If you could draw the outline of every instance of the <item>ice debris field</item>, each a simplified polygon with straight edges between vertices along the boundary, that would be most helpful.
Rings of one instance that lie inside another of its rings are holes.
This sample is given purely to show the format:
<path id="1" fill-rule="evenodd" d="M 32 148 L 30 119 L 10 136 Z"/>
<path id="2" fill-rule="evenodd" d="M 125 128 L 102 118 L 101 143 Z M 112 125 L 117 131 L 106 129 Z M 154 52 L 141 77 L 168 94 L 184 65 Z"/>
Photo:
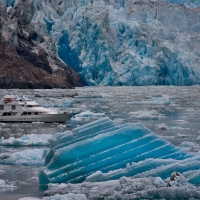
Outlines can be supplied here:
<path id="1" fill-rule="evenodd" d="M 8 124 L 0 123 L 2 137 L 0 141 L 0 193 L 0 200 L 5 193 L 9 196 L 14 194 L 23 200 L 35 200 L 104 199 L 200 199 L 199 174 L 200 176 L 199 133 L 200 108 L 199 99 L 199 86 L 187 87 L 162 87 L 152 86 L 150 87 L 86 87 L 73 90 L 24 90 L 23 92 L 28 97 L 33 98 L 38 94 L 37 101 L 46 107 L 50 106 L 59 111 L 74 112 L 73 117 L 64 124 L 44 124 L 40 123 L 24 124 Z M 69 106 L 65 105 L 67 95 L 77 92 L 78 96 L 69 99 L 74 103 Z M 41 194 L 40 187 L 46 186 L 48 183 L 48 189 Z M 1 91 L 3 95 L 6 91 Z M 19 93 L 14 89 L 13 92 Z M 169 140 L 172 144 L 166 141 Z"/>

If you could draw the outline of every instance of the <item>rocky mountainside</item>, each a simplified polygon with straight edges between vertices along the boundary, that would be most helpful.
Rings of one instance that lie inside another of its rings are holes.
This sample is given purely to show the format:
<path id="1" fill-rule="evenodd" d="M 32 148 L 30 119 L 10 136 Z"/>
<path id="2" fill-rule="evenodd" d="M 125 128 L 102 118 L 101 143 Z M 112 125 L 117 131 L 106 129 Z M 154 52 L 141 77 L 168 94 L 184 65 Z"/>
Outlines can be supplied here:
<path id="1" fill-rule="evenodd" d="M 13 7 L 8 9 L 4 3 L 0 2 L 0 88 L 72 88 L 75 86 L 83 86 L 77 73 L 59 59 L 57 55 L 57 50 L 53 38 L 48 33 L 42 35 L 33 28 L 30 24 L 35 13 L 35 5 L 27 0 L 21 0 Z"/>

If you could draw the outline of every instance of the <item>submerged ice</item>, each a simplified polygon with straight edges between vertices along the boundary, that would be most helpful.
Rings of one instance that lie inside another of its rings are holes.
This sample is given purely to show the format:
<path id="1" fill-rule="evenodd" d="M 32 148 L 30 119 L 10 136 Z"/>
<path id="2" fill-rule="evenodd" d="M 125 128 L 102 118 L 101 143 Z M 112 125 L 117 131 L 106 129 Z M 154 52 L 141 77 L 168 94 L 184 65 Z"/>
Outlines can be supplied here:
<path id="1" fill-rule="evenodd" d="M 122 176 L 138 178 L 149 177 L 159 177 L 166 179 L 169 175 L 175 171 L 178 171 L 185 174 L 188 181 L 194 184 L 200 184 L 200 171 L 199 167 L 200 163 L 200 155 L 192 154 L 172 145 L 172 144 L 164 140 L 140 123 L 130 123 L 119 125 L 115 124 L 110 118 L 106 117 L 79 127 L 67 132 L 57 133 L 55 137 L 51 141 L 51 148 L 46 157 L 45 162 L 46 168 L 40 172 L 39 178 L 40 180 L 40 184 L 57 183 L 79 183 L 85 181 L 94 182 L 101 181 L 116 180 L 122 177 Z"/>

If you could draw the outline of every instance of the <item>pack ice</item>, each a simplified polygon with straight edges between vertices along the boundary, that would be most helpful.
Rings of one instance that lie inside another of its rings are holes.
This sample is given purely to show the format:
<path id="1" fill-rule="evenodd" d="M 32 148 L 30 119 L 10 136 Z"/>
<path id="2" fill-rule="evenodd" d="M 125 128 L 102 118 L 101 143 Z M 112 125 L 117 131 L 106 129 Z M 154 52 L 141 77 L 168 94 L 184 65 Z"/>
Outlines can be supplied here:
<path id="1" fill-rule="evenodd" d="M 46 167 L 39 174 L 40 184 L 57 183 L 79 183 L 85 181 L 104 181 L 118 179 L 124 176 L 128 177 L 131 176 L 135 178 L 151 177 L 155 177 L 159 176 L 163 179 L 168 178 L 174 171 L 178 171 L 182 173 L 190 183 L 199 184 L 200 182 L 200 155 L 191 154 L 182 150 L 179 148 L 164 140 L 140 123 L 128 123 L 120 125 L 115 124 L 110 118 L 106 117 L 79 127 L 67 132 L 57 133 L 53 139 L 51 139 L 51 148 L 47 155 L 46 154 L 45 163 Z"/>

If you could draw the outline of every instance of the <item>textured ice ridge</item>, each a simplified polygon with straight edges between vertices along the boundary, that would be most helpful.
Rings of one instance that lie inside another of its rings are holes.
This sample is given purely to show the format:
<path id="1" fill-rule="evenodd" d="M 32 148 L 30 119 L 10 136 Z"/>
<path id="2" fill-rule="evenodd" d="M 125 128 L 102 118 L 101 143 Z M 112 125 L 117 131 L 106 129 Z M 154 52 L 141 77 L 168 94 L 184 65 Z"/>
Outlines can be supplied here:
<path id="1" fill-rule="evenodd" d="M 46 34 L 51 34 L 57 43 L 58 53 L 61 59 L 79 73 L 85 85 L 150 85 L 154 84 L 159 85 L 191 85 L 200 83 L 199 55 L 200 49 L 200 41 L 199 37 L 200 23 L 199 0 L 147 0 L 143 1 L 135 0 L 121 0 L 117 1 L 101 0 L 92 1 L 88 0 L 73 1 L 71 0 L 40 0 L 33 0 L 36 10 L 31 24 L 34 30 Z M 5 2 L 8 7 L 14 5 L 19 0 L 0 0 Z"/>
<path id="2" fill-rule="evenodd" d="M 110 118 L 106 117 L 66 132 L 56 134 L 55 138 L 51 140 L 51 149 L 47 155 L 45 162 L 46 168 L 40 172 L 39 178 L 41 184 L 56 183 L 77 183 L 85 181 L 104 181 L 118 179 L 123 176 L 133 176 L 137 178 L 144 177 L 157 177 L 166 178 L 175 171 L 178 171 L 185 174 L 189 181 L 196 184 L 200 182 L 200 155 L 191 154 L 186 152 L 164 140 L 140 123 L 133 124 L 129 123 L 120 125 L 116 125 Z"/>

